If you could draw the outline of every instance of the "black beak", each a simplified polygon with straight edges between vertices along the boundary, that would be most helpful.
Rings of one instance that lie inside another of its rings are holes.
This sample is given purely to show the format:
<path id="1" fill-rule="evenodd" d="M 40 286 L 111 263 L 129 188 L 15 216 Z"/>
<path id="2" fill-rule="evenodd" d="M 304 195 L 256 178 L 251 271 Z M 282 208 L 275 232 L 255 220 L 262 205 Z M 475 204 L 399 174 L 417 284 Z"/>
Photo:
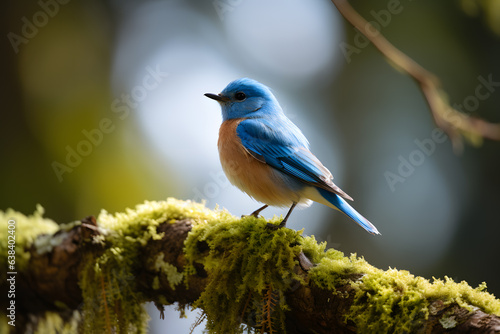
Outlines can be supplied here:
<path id="1" fill-rule="evenodd" d="M 225 102 L 229 101 L 229 98 L 226 97 L 219 94 L 205 93 L 207 94 L 203 94 L 207 97 L 215 100 L 219 102 Z"/>

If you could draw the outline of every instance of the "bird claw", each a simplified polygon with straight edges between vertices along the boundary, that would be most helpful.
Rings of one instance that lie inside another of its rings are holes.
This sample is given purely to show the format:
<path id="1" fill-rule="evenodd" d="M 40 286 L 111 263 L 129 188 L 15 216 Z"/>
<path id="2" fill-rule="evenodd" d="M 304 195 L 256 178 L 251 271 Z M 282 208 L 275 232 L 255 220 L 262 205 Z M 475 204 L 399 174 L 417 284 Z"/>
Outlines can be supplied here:
<path id="1" fill-rule="evenodd" d="M 277 230 L 281 228 L 286 227 L 286 220 L 284 219 L 280 224 L 276 225 L 277 224 L 267 223 L 267 228 L 271 229 L 272 230 Z"/>
<path id="2" fill-rule="evenodd" d="M 281 228 L 283 226 L 280 226 L 281 224 L 278 225 L 270 223 L 267 223 L 266 227 L 269 229 L 273 230 L 277 230 Z"/>

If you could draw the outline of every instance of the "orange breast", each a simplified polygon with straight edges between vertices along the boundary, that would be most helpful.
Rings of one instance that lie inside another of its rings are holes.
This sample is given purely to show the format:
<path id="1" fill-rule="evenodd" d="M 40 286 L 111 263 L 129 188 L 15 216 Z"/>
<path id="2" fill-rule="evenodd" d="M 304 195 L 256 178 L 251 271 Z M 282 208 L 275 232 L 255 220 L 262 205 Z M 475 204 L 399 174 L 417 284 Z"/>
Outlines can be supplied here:
<path id="1" fill-rule="evenodd" d="M 300 202 L 300 195 L 296 192 L 291 190 L 286 184 L 286 176 L 264 163 L 256 159 L 245 149 L 236 133 L 236 128 L 243 119 L 223 121 L 219 131 L 218 147 L 221 164 L 226 175 L 231 183 L 252 197 L 261 202 L 274 206 L 289 206 L 294 202 Z"/>

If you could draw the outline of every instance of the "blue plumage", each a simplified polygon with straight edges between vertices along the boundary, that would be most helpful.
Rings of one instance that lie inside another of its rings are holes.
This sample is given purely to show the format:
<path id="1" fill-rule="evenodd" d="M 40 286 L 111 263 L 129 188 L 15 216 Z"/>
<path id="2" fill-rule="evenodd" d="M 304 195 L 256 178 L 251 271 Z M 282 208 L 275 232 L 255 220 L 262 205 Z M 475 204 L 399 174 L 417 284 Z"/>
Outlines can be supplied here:
<path id="1" fill-rule="evenodd" d="M 223 120 L 219 137 L 219 150 L 222 165 L 230 181 L 251 196 L 267 204 L 252 214 L 256 215 L 269 204 L 274 205 L 292 205 L 280 227 L 284 226 L 296 203 L 307 205 L 313 200 L 329 206 L 342 212 L 372 234 L 380 234 L 375 227 L 348 204 L 343 198 L 352 200 L 352 198 L 335 185 L 331 174 L 309 150 L 309 143 L 298 127 L 285 116 L 278 102 L 269 88 L 252 79 L 244 78 L 231 82 L 219 95 L 207 93 L 207 97 L 217 100 L 221 104 Z M 242 168 L 238 174 L 234 172 L 234 164 Z M 261 185 L 255 182 L 266 182 Z"/>
<path id="2" fill-rule="evenodd" d="M 281 171 L 296 177 L 306 182 L 311 183 L 321 182 L 320 177 L 328 177 L 320 167 L 314 160 L 318 160 L 309 152 L 307 140 L 296 126 L 288 120 L 285 122 L 281 122 L 275 119 L 263 118 L 256 119 L 247 119 L 242 121 L 237 128 L 237 133 L 243 145 L 247 150 L 251 151 L 256 158 Z"/>
<path id="3" fill-rule="evenodd" d="M 319 189 L 320 194 L 330 203 L 335 206 L 338 210 L 342 212 L 370 233 L 375 234 L 380 234 L 375 226 L 353 208 L 342 198 L 336 194 L 323 189 Z"/>

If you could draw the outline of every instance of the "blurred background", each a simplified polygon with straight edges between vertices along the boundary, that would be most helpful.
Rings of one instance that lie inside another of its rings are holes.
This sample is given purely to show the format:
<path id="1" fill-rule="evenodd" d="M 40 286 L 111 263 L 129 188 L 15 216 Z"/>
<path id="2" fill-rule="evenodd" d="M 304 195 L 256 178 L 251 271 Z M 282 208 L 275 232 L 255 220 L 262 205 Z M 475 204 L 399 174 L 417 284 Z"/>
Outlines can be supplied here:
<path id="1" fill-rule="evenodd" d="M 207 92 L 219 93 L 230 80 L 249 76 L 271 87 L 286 113 L 302 130 L 311 143 L 311 149 L 335 176 L 335 183 L 355 199 L 354 207 L 376 225 L 383 236 L 370 236 L 339 213 L 319 204 L 293 214 L 288 224 L 348 254 L 355 252 L 379 268 L 397 267 L 428 278 L 448 276 L 475 286 L 486 280 L 489 291 L 500 297 L 500 143 L 487 141 L 477 148 L 467 146 L 461 155 L 454 154 L 449 139 L 439 134 L 420 91 L 410 78 L 394 70 L 360 34 L 345 22 L 329 0 L 117 1 L 74 0 L 8 1 L 1 12 L 3 28 L 1 91 L 1 209 L 12 208 L 30 215 L 38 202 L 46 209 L 46 216 L 62 223 L 97 214 L 103 208 L 113 213 L 146 201 L 170 198 L 205 200 L 211 209 L 218 205 L 236 215 L 247 214 L 261 206 L 229 184 L 220 167 L 216 145 L 221 116 L 218 104 L 202 95 Z M 441 79 L 451 104 L 466 113 L 500 123 L 500 2 L 493 0 L 419 0 L 355 0 L 350 3 L 369 21 L 374 21 L 388 39 Z M 197 313 L 180 320 L 174 306 L 170 306 L 165 320 L 160 320 L 158 310 L 150 308 L 152 333 L 187 333 Z M 286 209 L 268 209 L 262 213 L 267 217 L 286 213 Z"/>

